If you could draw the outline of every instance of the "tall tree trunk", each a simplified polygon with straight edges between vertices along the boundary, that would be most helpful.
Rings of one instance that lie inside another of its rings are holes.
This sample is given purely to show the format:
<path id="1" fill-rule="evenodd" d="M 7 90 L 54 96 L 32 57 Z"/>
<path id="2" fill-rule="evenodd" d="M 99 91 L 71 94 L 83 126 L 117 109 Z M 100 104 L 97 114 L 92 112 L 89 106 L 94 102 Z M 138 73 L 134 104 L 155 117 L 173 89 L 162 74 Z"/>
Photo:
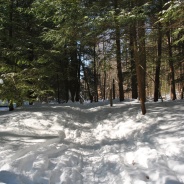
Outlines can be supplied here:
<path id="1" fill-rule="evenodd" d="M 134 31 L 136 34 L 134 37 L 133 46 L 134 44 L 134 53 L 135 57 L 136 71 L 138 83 L 138 87 L 139 97 L 141 105 L 142 114 L 145 115 L 146 113 L 146 108 L 145 104 L 146 98 L 146 93 L 145 89 L 146 85 L 146 59 L 145 42 L 145 24 L 144 20 L 138 20 L 137 23 L 137 30 L 136 27 Z M 140 6 L 144 4 L 144 1 L 137 1 L 138 5 Z"/>
<path id="2" fill-rule="evenodd" d="M 57 100 L 59 104 L 61 102 L 60 97 L 60 84 L 59 75 L 57 73 L 57 96 L 58 100 Z"/>
<path id="3" fill-rule="evenodd" d="M 179 43 L 179 52 L 181 56 L 182 61 L 181 59 L 179 66 L 180 66 L 180 80 L 179 85 L 180 83 L 180 90 L 181 94 L 180 92 L 180 98 L 183 99 L 184 97 L 184 59 L 182 59 L 184 55 L 184 43 L 180 42 L 182 43 Z M 182 36 L 182 33 L 179 37 L 179 40 Z"/>
<path id="4" fill-rule="evenodd" d="M 115 98 L 115 80 L 113 79 L 112 92 L 112 96 L 114 100 Z"/>
<path id="5" fill-rule="evenodd" d="M 78 83 L 76 91 L 76 99 L 74 100 L 79 101 L 81 99 L 80 94 L 80 85 L 81 87 L 80 79 L 81 65 L 81 48 L 79 48 L 78 58 L 77 62 L 78 66 L 76 67 L 78 67 L 77 74 L 77 83 Z"/>
<path id="6" fill-rule="evenodd" d="M 106 100 L 106 85 L 107 75 L 105 70 L 104 72 L 104 79 L 103 92 L 103 99 Z"/>
<path id="7" fill-rule="evenodd" d="M 69 85 L 68 80 L 69 79 L 65 79 L 64 82 L 64 87 L 65 85 L 64 91 L 65 89 L 64 93 L 64 97 L 67 103 L 69 99 L 69 87 L 68 83 Z"/>
<path id="8" fill-rule="evenodd" d="M 144 80 L 145 80 L 143 76 L 142 75 L 143 72 L 141 71 L 144 70 L 141 65 L 138 49 L 135 41 L 134 43 L 134 51 L 135 55 L 136 71 L 138 83 L 138 89 L 139 97 L 141 105 L 142 114 L 144 115 L 146 114 L 145 99 L 145 94 L 144 90 L 145 92 Z"/>
<path id="9" fill-rule="evenodd" d="M 142 85 L 141 92 L 142 96 L 141 97 L 143 102 L 147 101 L 146 100 L 146 59 L 145 42 L 145 26 L 144 21 L 140 21 L 138 32 L 138 37 L 139 53 L 138 51 L 139 55 L 139 66 L 141 77 L 141 82 L 142 80 L 141 85 Z"/>
<path id="10" fill-rule="evenodd" d="M 184 80 L 182 80 L 184 77 L 184 63 L 180 62 L 180 81 L 181 79 L 180 84 L 180 98 L 183 99 L 184 97 Z"/>
<path id="11" fill-rule="evenodd" d="M 76 86 L 77 84 L 76 89 L 76 94 L 75 101 L 79 101 L 80 99 L 80 71 L 81 63 L 81 59 L 79 59 L 81 58 L 77 59 L 77 73 Z"/>
<path id="12" fill-rule="evenodd" d="M 74 43 L 74 47 L 75 47 L 71 54 L 71 58 L 70 71 L 70 85 L 71 99 L 73 103 L 75 100 L 79 101 L 79 92 L 80 86 L 79 87 L 80 83 L 79 84 L 80 79 L 79 68 L 80 63 L 79 65 L 79 60 L 77 56 L 77 43 Z"/>
<path id="13" fill-rule="evenodd" d="M 130 28 L 130 36 L 129 34 L 130 40 L 130 50 L 131 66 L 131 81 L 132 97 L 133 99 L 137 99 L 138 97 L 137 79 L 136 72 L 135 59 L 134 48 L 133 44 L 134 38 L 136 34 L 135 24 L 133 23 L 132 27 L 131 25 Z"/>
<path id="14" fill-rule="evenodd" d="M 84 74 L 85 81 L 87 86 L 88 94 L 88 95 L 92 104 L 93 101 L 93 97 L 90 90 L 90 87 L 88 79 L 88 75 L 84 66 L 84 63 L 81 63 Z"/>
<path id="15" fill-rule="evenodd" d="M 184 87 L 181 88 L 181 93 L 180 98 L 183 99 L 184 97 Z"/>
<path id="16" fill-rule="evenodd" d="M 125 100 L 124 99 L 123 81 L 122 67 L 121 60 L 121 53 L 120 36 L 120 28 L 117 18 L 119 9 L 118 11 L 118 0 L 114 0 L 114 4 L 115 14 L 116 15 L 115 18 L 115 29 L 116 45 L 116 57 L 117 65 L 117 69 L 118 75 L 117 73 L 118 79 L 119 95 L 120 102 L 121 101 Z"/>
<path id="17" fill-rule="evenodd" d="M 77 103 L 80 99 L 80 66 L 78 62 L 78 69 L 77 73 L 76 86 L 75 97 L 75 101 L 77 101 Z"/>
<path id="18" fill-rule="evenodd" d="M 62 63 L 61 61 L 61 66 L 60 70 L 62 74 L 63 73 L 65 74 L 64 77 L 63 81 L 64 99 L 67 103 L 69 99 L 69 79 L 68 72 L 65 71 L 68 71 L 69 66 L 68 55 L 67 50 L 67 46 L 65 43 L 63 50 L 64 48 L 64 54 L 62 62 L 63 61 Z"/>
<path id="19" fill-rule="evenodd" d="M 98 82 L 97 73 L 96 58 L 96 52 L 95 47 L 96 49 L 96 44 L 94 44 L 94 49 L 93 47 L 94 51 L 93 49 L 94 59 L 94 65 L 93 63 L 94 71 L 94 101 L 97 102 L 98 102 Z"/>
<path id="20" fill-rule="evenodd" d="M 154 102 L 158 101 L 159 96 L 161 92 L 160 89 L 160 69 L 161 63 L 162 47 L 162 38 L 161 23 L 158 23 L 158 33 L 157 48 L 157 54 L 156 69 L 155 73 L 154 88 Z"/>
<path id="21" fill-rule="evenodd" d="M 175 100 L 176 98 L 175 82 L 175 75 L 173 62 L 172 53 L 171 39 L 170 30 L 165 34 L 167 34 L 168 44 L 169 60 L 170 74 L 169 78 L 170 76 L 170 80 L 171 94 L 171 100 Z"/>
<path id="22" fill-rule="evenodd" d="M 112 92 L 112 86 L 110 86 L 109 98 L 110 102 L 110 106 L 112 107 L 113 105 Z"/>

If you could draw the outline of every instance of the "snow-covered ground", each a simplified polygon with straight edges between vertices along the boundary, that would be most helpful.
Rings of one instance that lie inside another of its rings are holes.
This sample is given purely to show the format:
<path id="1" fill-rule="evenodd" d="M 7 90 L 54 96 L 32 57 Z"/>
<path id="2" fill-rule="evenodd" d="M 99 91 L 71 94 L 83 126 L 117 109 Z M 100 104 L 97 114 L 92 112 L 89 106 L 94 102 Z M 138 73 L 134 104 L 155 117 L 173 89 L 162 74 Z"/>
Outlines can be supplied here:
<path id="1" fill-rule="evenodd" d="M 135 101 L 115 102 L 113 107 L 109 106 L 108 102 L 78 104 L 74 103 L 56 105 L 46 104 L 22 107 L 10 112 L 0 112 L 0 183 L 13 184 L 147 184 L 175 184 L 184 183 L 184 101 L 179 100 L 173 102 L 169 101 L 156 103 L 147 103 L 147 113 L 145 116 L 141 115 L 139 102 Z"/>

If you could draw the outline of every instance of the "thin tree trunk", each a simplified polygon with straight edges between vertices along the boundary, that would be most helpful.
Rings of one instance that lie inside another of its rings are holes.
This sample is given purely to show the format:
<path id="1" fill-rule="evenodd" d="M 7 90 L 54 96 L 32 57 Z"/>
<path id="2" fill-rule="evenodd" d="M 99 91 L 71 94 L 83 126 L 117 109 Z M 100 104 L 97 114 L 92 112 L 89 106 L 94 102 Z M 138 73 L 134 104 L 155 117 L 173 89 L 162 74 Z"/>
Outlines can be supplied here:
<path id="1" fill-rule="evenodd" d="M 83 63 L 81 63 L 83 69 L 84 75 L 85 80 L 86 82 L 88 93 L 88 95 L 92 104 L 93 101 L 93 97 L 90 91 L 90 85 L 89 87 L 88 77 Z"/>
<path id="2" fill-rule="evenodd" d="M 109 100 L 110 98 L 110 105 L 112 108 L 113 104 L 112 93 L 112 87 L 110 87 Z"/>
<path id="3" fill-rule="evenodd" d="M 141 83 L 142 87 L 141 90 L 142 95 L 141 97 L 144 102 L 146 101 L 146 59 L 145 42 L 145 30 L 144 21 L 140 21 L 139 27 L 141 27 L 138 30 L 138 37 L 139 53 L 139 65 L 141 77 L 142 85 Z"/>
<path id="4" fill-rule="evenodd" d="M 181 90 L 181 99 L 183 99 L 184 97 L 184 87 L 182 87 Z"/>
<path id="5" fill-rule="evenodd" d="M 96 53 L 95 49 L 96 47 L 94 43 L 94 67 L 93 65 L 94 69 L 94 90 L 95 94 L 94 99 L 95 102 L 98 102 L 98 87 L 97 76 L 97 72 L 96 68 L 97 70 L 96 63 Z"/>
<path id="6" fill-rule="evenodd" d="M 157 49 L 157 54 L 156 69 L 155 73 L 154 88 L 154 102 L 158 101 L 160 92 L 160 69 L 161 63 L 162 47 L 162 36 L 161 27 L 161 23 L 159 23 L 158 28 L 158 34 Z"/>
<path id="7" fill-rule="evenodd" d="M 120 27 L 118 23 L 117 17 L 116 17 L 115 18 L 115 29 L 116 45 L 116 57 L 117 65 L 117 69 L 118 75 L 117 73 L 118 79 L 119 95 L 120 102 L 121 101 L 125 100 L 124 99 L 123 81 L 122 67 L 121 60 L 121 52 L 120 37 Z M 116 16 L 117 16 L 118 14 L 118 0 L 114 0 L 114 7 Z"/>
<path id="8" fill-rule="evenodd" d="M 175 100 L 176 98 L 175 82 L 175 75 L 173 62 L 172 53 L 171 38 L 170 31 L 169 31 L 165 34 L 167 34 L 168 43 L 169 59 L 170 75 L 170 79 L 171 95 L 171 100 Z"/>
<path id="9" fill-rule="evenodd" d="M 67 45 L 65 44 L 63 49 L 64 53 L 63 58 L 60 63 L 60 68 L 58 72 L 60 72 L 62 75 L 63 73 L 66 74 L 62 77 L 61 81 L 62 79 L 62 92 L 60 89 L 60 91 L 62 94 L 63 101 L 64 99 L 66 102 L 67 103 L 69 99 L 69 73 L 65 71 L 68 71 L 69 69 L 68 53 L 67 52 Z"/>
<path id="10" fill-rule="evenodd" d="M 75 100 L 79 101 L 79 88 L 80 90 L 79 81 L 80 75 L 78 74 L 79 70 L 79 60 L 77 56 L 77 44 L 75 41 L 74 44 L 73 44 L 75 48 L 72 52 L 71 55 L 70 73 L 70 85 L 71 99 L 73 103 Z"/>
<path id="11" fill-rule="evenodd" d="M 139 97 L 141 105 L 142 114 L 145 115 L 146 113 L 145 101 L 145 97 L 144 94 L 145 96 L 144 89 L 144 84 L 143 80 L 144 80 L 142 75 L 142 71 L 143 69 L 140 64 L 140 60 L 138 51 L 136 43 L 134 43 L 135 60 L 136 64 L 136 71 L 138 83 L 138 87 Z"/>
<path id="12" fill-rule="evenodd" d="M 113 84 L 112 89 L 113 95 L 113 99 L 115 99 L 115 80 L 113 78 Z"/>
<path id="13" fill-rule="evenodd" d="M 145 104 L 146 98 L 145 84 L 146 72 L 146 61 L 145 44 L 145 36 L 144 21 L 139 21 L 138 24 L 139 27 L 138 28 L 137 34 L 135 35 L 134 42 L 134 49 L 135 59 L 136 69 L 138 84 L 139 99 L 140 99 L 142 114 L 145 115 L 146 113 L 146 108 Z M 136 33 L 136 30 L 135 31 Z"/>
<path id="14" fill-rule="evenodd" d="M 104 73 L 104 79 L 103 92 L 103 98 L 105 101 L 106 97 L 106 83 L 107 75 L 105 70 Z"/>
<path id="15" fill-rule="evenodd" d="M 77 83 L 76 92 L 76 96 L 75 100 L 78 101 L 80 100 L 80 73 L 81 63 L 80 52 L 79 54 L 79 59 L 77 59 Z"/>
<path id="16" fill-rule="evenodd" d="M 103 99 L 106 100 L 106 88 L 107 76 L 107 72 L 106 69 L 107 71 L 106 64 L 106 58 L 105 47 L 105 43 L 104 42 L 106 41 L 103 40 L 103 58 L 104 56 L 103 69 L 104 76 L 103 83 Z"/>
<path id="17" fill-rule="evenodd" d="M 180 66 L 180 80 L 181 80 L 180 83 L 180 90 L 181 94 L 180 92 L 180 98 L 183 99 L 184 97 L 184 81 L 182 80 L 181 79 L 183 78 L 184 72 L 184 65 L 181 61 Z"/>
<path id="18" fill-rule="evenodd" d="M 69 99 L 69 92 L 68 79 L 65 79 L 64 82 L 65 89 L 63 90 L 65 90 L 64 95 L 65 93 L 65 99 L 67 103 Z"/>
<path id="19" fill-rule="evenodd" d="M 57 91 L 58 103 L 62 102 L 60 100 L 60 86 L 59 75 L 57 73 Z"/>
<path id="20" fill-rule="evenodd" d="M 130 50 L 131 66 L 131 81 L 132 97 L 133 99 L 137 99 L 138 97 L 137 82 L 136 70 L 135 61 L 135 56 L 133 46 L 134 48 L 133 43 L 133 41 L 136 34 L 135 27 L 135 25 L 134 25 L 130 27 Z"/>

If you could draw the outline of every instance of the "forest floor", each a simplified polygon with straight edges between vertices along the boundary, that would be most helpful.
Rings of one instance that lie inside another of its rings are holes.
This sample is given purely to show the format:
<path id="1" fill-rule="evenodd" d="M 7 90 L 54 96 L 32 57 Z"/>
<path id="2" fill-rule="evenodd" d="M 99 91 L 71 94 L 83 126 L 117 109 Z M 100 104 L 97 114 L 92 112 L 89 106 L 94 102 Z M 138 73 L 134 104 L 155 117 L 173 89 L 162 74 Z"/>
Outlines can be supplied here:
<path id="1" fill-rule="evenodd" d="M 151 102 L 146 102 L 147 114 L 143 116 L 140 110 L 140 105 L 138 101 L 133 101 L 127 100 L 122 102 L 115 101 L 113 107 L 110 107 L 109 102 L 87 103 L 81 104 L 77 103 L 57 104 L 36 104 L 32 106 L 25 106 L 10 112 L 0 112 L 0 184 L 11 184 L 148 184 L 179 184 L 184 183 L 184 101 L 180 100 L 172 101 L 167 101 L 155 103 Z"/>

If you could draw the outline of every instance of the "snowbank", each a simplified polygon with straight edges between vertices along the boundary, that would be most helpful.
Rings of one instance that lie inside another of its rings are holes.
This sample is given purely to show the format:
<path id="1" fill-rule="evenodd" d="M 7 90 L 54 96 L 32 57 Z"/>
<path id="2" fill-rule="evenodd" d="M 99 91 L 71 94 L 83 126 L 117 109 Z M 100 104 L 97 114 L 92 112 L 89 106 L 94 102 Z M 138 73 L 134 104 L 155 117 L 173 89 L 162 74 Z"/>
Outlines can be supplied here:
<path id="1" fill-rule="evenodd" d="M 126 101 L 121 103 L 116 102 L 111 108 L 107 102 L 77 104 L 79 103 L 60 104 L 40 104 L 19 108 L 12 112 L 0 112 L 0 182 L 8 184 L 98 184 L 102 183 L 107 184 L 178 184 L 184 182 L 184 116 L 183 114 L 184 110 L 183 101 L 156 103 L 146 103 L 148 113 L 144 116 L 141 115 L 139 104 L 135 101 Z"/>

